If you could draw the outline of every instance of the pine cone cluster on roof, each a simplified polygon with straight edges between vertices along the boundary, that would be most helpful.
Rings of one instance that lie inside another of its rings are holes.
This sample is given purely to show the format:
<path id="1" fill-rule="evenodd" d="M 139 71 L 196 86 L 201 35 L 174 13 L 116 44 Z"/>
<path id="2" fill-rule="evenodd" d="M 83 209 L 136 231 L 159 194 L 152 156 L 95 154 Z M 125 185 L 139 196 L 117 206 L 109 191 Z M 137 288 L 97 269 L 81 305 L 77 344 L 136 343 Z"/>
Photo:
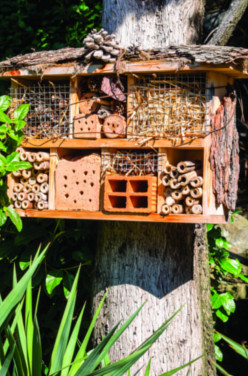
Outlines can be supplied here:
<path id="1" fill-rule="evenodd" d="M 116 36 L 112 34 L 110 36 L 103 28 L 98 32 L 94 28 L 86 37 L 83 41 L 84 45 L 86 49 L 85 57 L 85 62 L 88 63 L 95 59 L 103 61 L 105 63 L 115 63 L 119 54 L 120 50 L 119 42 L 116 40 Z"/>

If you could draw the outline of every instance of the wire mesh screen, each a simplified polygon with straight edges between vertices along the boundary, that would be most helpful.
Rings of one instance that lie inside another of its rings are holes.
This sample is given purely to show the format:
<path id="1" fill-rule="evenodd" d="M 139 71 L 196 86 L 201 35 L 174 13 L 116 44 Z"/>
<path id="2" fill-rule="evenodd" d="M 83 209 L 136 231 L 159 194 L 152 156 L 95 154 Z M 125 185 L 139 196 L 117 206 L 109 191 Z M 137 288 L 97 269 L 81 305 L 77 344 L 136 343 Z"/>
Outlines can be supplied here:
<path id="1" fill-rule="evenodd" d="M 58 137 L 67 138 L 69 133 L 69 111 L 70 89 L 69 81 L 64 81 L 54 82 L 48 81 L 38 82 L 36 81 L 28 85 L 20 84 L 10 89 L 10 94 L 14 101 L 15 108 L 24 103 L 30 103 L 30 109 L 26 119 L 27 123 L 23 130 L 27 137 L 45 138 Z"/>
<path id="2" fill-rule="evenodd" d="M 127 151 L 103 152 L 102 159 L 102 171 L 103 173 L 107 172 L 113 174 L 124 175 L 128 176 L 129 175 L 143 176 L 144 175 L 157 175 L 158 171 L 161 170 L 160 165 L 162 166 L 162 161 L 163 155 L 152 151 L 135 151 Z"/>
<path id="3" fill-rule="evenodd" d="M 159 75 L 148 75 L 140 76 L 130 88 L 129 97 L 128 126 L 127 132 L 129 138 L 152 137 L 154 136 L 162 138 L 193 137 L 206 134 L 207 127 L 206 114 L 206 98 L 205 91 L 206 81 L 205 74 L 186 75 L 184 74 Z"/>

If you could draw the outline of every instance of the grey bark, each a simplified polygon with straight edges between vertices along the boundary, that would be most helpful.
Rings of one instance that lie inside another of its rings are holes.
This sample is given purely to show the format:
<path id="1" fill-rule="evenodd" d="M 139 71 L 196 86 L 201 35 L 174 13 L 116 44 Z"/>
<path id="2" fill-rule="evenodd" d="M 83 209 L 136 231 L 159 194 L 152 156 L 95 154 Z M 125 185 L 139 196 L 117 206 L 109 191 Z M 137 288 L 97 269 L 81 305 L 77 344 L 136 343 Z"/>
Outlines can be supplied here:
<path id="1" fill-rule="evenodd" d="M 143 302 L 148 301 L 140 314 L 115 346 L 110 354 L 113 361 L 119 360 L 132 351 L 177 310 L 180 306 L 185 305 L 166 331 L 152 347 L 151 351 L 142 358 L 132 369 L 132 376 L 140 369 L 142 376 L 149 357 L 153 357 L 151 376 L 157 376 L 190 360 L 205 352 L 207 357 L 199 360 L 191 366 L 190 376 L 211 376 L 216 374 L 210 362 L 213 357 L 212 326 L 206 237 L 200 228 L 196 229 L 196 237 L 194 237 L 194 225 L 188 225 L 121 222 L 102 222 L 98 228 L 98 241 L 93 288 L 93 309 L 95 310 L 106 289 L 109 288 L 107 298 L 95 328 L 94 337 L 96 343 L 120 320 L 125 321 Z M 200 28 L 196 17 L 196 27 L 189 27 L 189 18 L 199 13 L 203 3 L 197 0 L 143 1 L 104 0 L 103 25 L 109 32 L 115 32 L 122 44 L 139 43 L 145 50 L 171 43 L 191 43 L 196 40 L 196 31 Z M 158 26 L 154 14 L 163 23 L 164 31 Z M 187 370 L 181 370 L 178 375 L 183 376 L 187 375 Z"/>
<path id="2" fill-rule="evenodd" d="M 104 28 L 110 32 L 115 34 L 123 47 L 127 47 L 133 44 L 143 48 L 151 48 L 156 47 L 160 48 L 171 45 L 192 44 L 199 42 L 201 35 L 203 16 L 203 1 L 199 0 L 128 0 L 103 0 L 103 16 L 102 20 Z"/>
<path id="3" fill-rule="evenodd" d="M 224 17 L 216 32 L 214 33 L 213 37 L 209 40 L 208 44 L 211 45 L 225 45 L 229 40 L 233 32 L 239 21 L 245 12 L 248 6 L 248 0 L 233 0 L 230 5 L 230 6 L 226 12 Z"/>

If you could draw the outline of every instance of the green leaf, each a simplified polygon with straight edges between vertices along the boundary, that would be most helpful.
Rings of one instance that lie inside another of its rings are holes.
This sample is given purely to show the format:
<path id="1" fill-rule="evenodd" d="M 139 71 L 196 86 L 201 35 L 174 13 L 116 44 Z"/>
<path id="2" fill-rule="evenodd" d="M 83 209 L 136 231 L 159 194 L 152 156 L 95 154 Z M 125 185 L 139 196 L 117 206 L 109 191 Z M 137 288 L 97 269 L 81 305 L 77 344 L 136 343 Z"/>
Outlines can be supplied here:
<path id="1" fill-rule="evenodd" d="M 218 345 L 214 345 L 215 354 L 216 360 L 217 360 L 221 362 L 223 359 L 223 354 Z"/>
<path id="2" fill-rule="evenodd" d="M 7 219 L 7 217 L 5 213 L 1 208 L 0 211 L 0 227 L 3 226 Z"/>
<path id="3" fill-rule="evenodd" d="M 232 313 L 234 313 L 236 308 L 235 301 L 232 295 L 228 292 L 221 294 L 222 304 L 227 314 L 230 315 Z"/>
<path id="4" fill-rule="evenodd" d="M 22 120 L 14 120 L 14 129 L 17 131 L 21 130 L 26 125 L 26 121 Z"/>
<path id="5" fill-rule="evenodd" d="M 13 162 L 19 162 L 20 160 L 20 156 L 18 152 L 14 152 L 10 154 L 6 157 L 6 158 L 7 163 L 9 164 Z"/>
<path id="6" fill-rule="evenodd" d="M 20 269 L 23 271 L 29 267 L 30 263 L 30 261 L 20 261 L 19 264 Z"/>
<path id="7" fill-rule="evenodd" d="M 214 225 L 212 224 L 208 224 L 206 225 L 207 229 L 207 232 L 211 231 L 213 229 Z"/>
<path id="8" fill-rule="evenodd" d="M 32 276 L 43 259 L 46 252 L 48 248 L 48 245 L 39 256 L 39 251 L 38 251 L 32 264 L 29 269 L 20 280 L 7 296 L 4 300 L 0 306 L 0 328 L 2 328 L 5 321 L 9 321 L 10 317 L 10 314 L 12 311 L 21 300 L 22 299 L 27 287 L 29 281 Z"/>
<path id="9" fill-rule="evenodd" d="M 19 161 L 21 162 L 13 162 L 6 166 L 6 170 L 11 172 L 14 171 L 22 170 L 31 168 L 32 166 L 29 162 L 23 161 Z"/>
<path id="10" fill-rule="evenodd" d="M 223 322 L 227 322 L 228 320 L 228 316 L 222 311 L 224 310 L 218 309 L 216 312 L 216 316 L 220 318 Z"/>
<path id="11" fill-rule="evenodd" d="M 32 376 L 41 376 L 42 364 L 42 350 L 41 339 L 37 317 L 35 314 L 34 318 L 33 329 L 33 363 Z"/>
<path id="12" fill-rule="evenodd" d="M 19 215 L 16 211 L 15 209 L 8 207 L 6 210 L 8 214 L 8 215 L 12 222 L 16 227 L 19 232 L 22 230 L 22 221 Z"/>
<path id="13" fill-rule="evenodd" d="M 229 338 L 222 334 L 217 332 L 224 341 L 228 343 L 233 350 L 243 357 L 248 360 L 248 349 L 244 346 Z"/>
<path id="14" fill-rule="evenodd" d="M 248 283 L 248 278 L 242 274 L 240 274 L 236 277 L 238 277 L 242 280 Z"/>
<path id="15" fill-rule="evenodd" d="M 217 309 L 221 307 L 222 306 L 222 302 L 221 295 L 216 292 L 216 294 L 215 292 L 212 296 L 211 294 L 211 299 L 212 307 L 213 309 Z"/>
<path id="16" fill-rule="evenodd" d="M 28 104 L 23 104 L 19 106 L 14 112 L 14 119 L 23 120 L 27 115 L 28 114 L 30 105 Z"/>
<path id="17" fill-rule="evenodd" d="M 222 337 L 221 336 L 218 332 L 214 332 L 214 343 L 215 343 L 219 342 Z"/>
<path id="18" fill-rule="evenodd" d="M 10 365 L 15 351 L 15 344 L 11 349 L 8 355 L 5 360 L 3 365 L 0 370 L 0 376 L 7 376 Z"/>
<path id="19" fill-rule="evenodd" d="M 48 274 L 47 273 L 45 282 L 46 288 L 46 289 L 49 295 L 51 295 L 52 294 L 54 289 L 60 284 L 63 279 L 63 276 L 61 272 L 59 271 L 57 271 L 53 273 L 55 274 Z"/>
<path id="20" fill-rule="evenodd" d="M 218 364 L 214 362 L 213 363 L 221 374 L 225 376 L 234 376 L 230 374 L 228 372 L 223 369 L 225 368 L 223 368 Z"/>
<path id="21" fill-rule="evenodd" d="M 7 124 L 11 124 L 12 121 L 11 120 L 4 112 L 0 111 L 0 122 L 7 123 Z"/>
<path id="22" fill-rule="evenodd" d="M 225 259 L 220 259 L 219 262 L 220 266 L 227 272 L 235 276 L 235 277 L 239 275 L 241 272 L 242 266 L 241 268 L 241 263 L 236 258 L 235 260 L 230 258 L 223 258 Z"/>
<path id="23" fill-rule="evenodd" d="M 0 111 L 6 111 L 9 107 L 11 103 L 11 98 L 9 96 L 5 95 L 1 96 L 0 97 Z"/>
<path id="24" fill-rule="evenodd" d="M 146 368 L 144 376 L 149 376 L 150 372 L 151 360 L 151 358 L 150 358 Z"/>

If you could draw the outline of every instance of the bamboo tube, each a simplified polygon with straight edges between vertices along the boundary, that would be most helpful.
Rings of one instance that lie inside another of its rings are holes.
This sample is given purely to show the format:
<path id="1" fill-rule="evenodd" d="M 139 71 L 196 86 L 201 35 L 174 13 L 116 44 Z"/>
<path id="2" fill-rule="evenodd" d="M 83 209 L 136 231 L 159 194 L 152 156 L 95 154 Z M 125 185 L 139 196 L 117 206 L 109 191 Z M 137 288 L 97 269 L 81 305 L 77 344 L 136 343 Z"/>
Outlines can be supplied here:
<path id="1" fill-rule="evenodd" d="M 12 172 L 12 173 L 14 177 L 18 177 L 22 176 L 22 174 L 21 170 L 17 170 L 19 171 Z"/>
<path id="2" fill-rule="evenodd" d="M 177 168 L 172 166 L 170 174 L 169 174 L 171 178 L 178 178 L 179 173 L 177 169 L 175 169 Z"/>
<path id="3" fill-rule="evenodd" d="M 33 206 L 32 202 L 28 201 L 29 200 L 26 200 L 22 201 L 21 205 L 22 209 L 29 209 L 33 208 Z"/>
<path id="4" fill-rule="evenodd" d="M 40 186 L 40 191 L 43 193 L 47 193 L 49 189 L 49 187 L 48 183 L 42 183 Z"/>
<path id="5" fill-rule="evenodd" d="M 191 161 L 182 161 L 177 164 L 177 169 L 180 174 L 183 174 L 194 170 L 195 168 L 195 163 Z"/>
<path id="6" fill-rule="evenodd" d="M 166 187 L 164 191 L 165 198 L 167 196 L 171 196 L 171 194 L 173 191 L 171 188 L 167 187 Z"/>
<path id="7" fill-rule="evenodd" d="M 37 201 L 37 207 L 39 210 L 48 209 L 48 202 L 43 201 L 39 201 L 38 203 Z"/>
<path id="8" fill-rule="evenodd" d="M 29 170 L 22 170 L 22 176 L 26 179 L 30 178 L 32 174 L 32 172 L 29 168 Z"/>
<path id="9" fill-rule="evenodd" d="M 171 205 L 175 204 L 175 200 L 170 196 L 167 196 L 166 198 L 165 196 L 165 204 L 169 206 L 173 206 Z"/>
<path id="10" fill-rule="evenodd" d="M 168 164 L 164 167 L 164 171 L 166 174 L 170 174 L 171 171 L 173 166 L 169 164 Z"/>
<path id="11" fill-rule="evenodd" d="M 16 148 L 16 150 L 19 154 L 25 152 L 24 148 L 20 146 Z"/>
<path id="12" fill-rule="evenodd" d="M 32 187 L 32 192 L 37 193 L 40 191 L 40 185 L 38 184 L 34 184 Z"/>
<path id="13" fill-rule="evenodd" d="M 173 205 L 171 210 L 173 214 L 179 214 L 183 213 L 183 206 L 179 204 L 175 204 Z"/>
<path id="14" fill-rule="evenodd" d="M 28 199 L 27 198 L 27 193 L 23 192 L 21 192 L 17 194 L 18 200 L 21 201 Z"/>
<path id="15" fill-rule="evenodd" d="M 19 183 L 18 183 L 14 185 L 13 190 L 14 192 L 18 193 L 22 191 L 23 189 L 23 184 Z"/>
<path id="16" fill-rule="evenodd" d="M 33 176 L 31 176 L 28 180 L 28 182 L 31 186 L 37 183 L 36 178 Z"/>
<path id="17" fill-rule="evenodd" d="M 171 210 L 170 206 L 169 206 L 165 204 L 163 204 L 161 208 L 161 214 L 166 215 L 168 215 L 170 212 L 170 208 Z"/>
<path id="18" fill-rule="evenodd" d="M 183 199 L 183 195 L 181 191 L 177 190 L 173 191 L 172 191 L 171 195 L 174 200 L 179 201 L 177 200 L 181 200 Z"/>
<path id="19" fill-rule="evenodd" d="M 175 179 L 171 179 L 169 183 L 170 187 L 173 189 L 178 189 L 180 187 L 181 183 L 177 181 L 179 180 Z"/>
<path id="20" fill-rule="evenodd" d="M 185 213 L 188 214 L 192 214 L 192 206 L 185 206 Z"/>
<path id="21" fill-rule="evenodd" d="M 190 190 L 190 193 L 191 197 L 195 198 L 199 198 L 202 197 L 202 189 L 201 187 L 197 187 L 195 188 Z"/>
<path id="22" fill-rule="evenodd" d="M 39 152 L 37 153 L 36 154 L 36 161 L 39 162 L 45 161 L 49 161 L 50 157 L 49 153 L 45 152 Z"/>
<path id="23" fill-rule="evenodd" d="M 50 163 L 47 161 L 43 161 L 45 162 L 35 162 L 34 165 L 34 169 L 39 170 L 45 170 L 49 169 Z"/>
<path id="24" fill-rule="evenodd" d="M 195 214 L 201 214 L 202 212 L 202 206 L 198 204 L 194 205 L 192 207 L 192 213 Z"/>
<path id="25" fill-rule="evenodd" d="M 45 201 L 49 200 L 48 199 L 48 195 L 41 192 L 39 193 L 38 194 L 40 198 L 40 200 Z"/>
<path id="26" fill-rule="evenodd" d="M 30 163 L 34 163 L 36 159 L 36 153 L 32 152 L 31 151 L 28 155 L 28 160 Z"/>
<path id="27" fill-rule="evenodd" d="M 196 204 L 199 204 L 199 200 L 195 200 L 195 199 L 189 196 L 187 196 L 185 200 L 186 207 L 187 206 L 192 206 Z"/>
<path id="28" fill-rule="evenodd" d="M 21 202 L 20 201 L 16 201 L 14 202 L 14 206 L 16 209 L 20 209 L 21 207 Z"/>
<path id="29" fill-rule="evenodd" d="M 43 173 L 39 173 L 36 178 L 38 183 L 43 183 L 48 181 L 48 174 Z"/>
<path id="30" fill-rule="evenodd" d="M 16 201 L 18 197 L 16 196 L 19 195 L 15 192 L 14 194 L 13 192 L 11 199 L 13 200 L 11 201 Z"/>
<path id="31" fill-rule="evenodd" d="M 190 181 L 191 180 L 197 176 L 197 175 L 195 171 L 190 171 L 192 172 L 189 172 L 185 174 L 179 176 L 178 180 L 181 184 L 183 186 L 187 185 Z"/>
<path id="32" fill-rule="evenodd" d="M 168 186 L 170 183 L 170 177 L 167 175 L 165 175 L 162 179 L 162 183 L 164 186 Z"/>
<path id="33" fill-rule="evenodd" d="M 28 159 L 28 157 L 29 153 L 24 151 L 20 153 L 20 160 L 23 161 L 27 161 Z"/>
<path id="34" fill-rule="evenodd" d="M 197 176 L 197 177 L 190 181 L 190 185 L 193 187 L 198 187 L 203 185 L 203 178 L 201 176 Z"/>
<path id="35" fill-rule="evenodd" d="M 28 184 L 28 180 L 23 177 L 20 178 L 20 183 L 24 185 Z"/>
<path id="36" fill-rule="evenodd" d="M 34 192 L 29 192 L 27 197 L 29 201 L 34 201 L 35 196 Z"/>
<path id="37" fill-rule="evenodd" d="M 27 184 L 23 187 L 23 191 L 26 193 L 27 193 L 31 192 L 32 189 L 30 185 L 28 184 Z"/>
<path id="38" fill-rule="evenodd" d="M 183 187 L 182 192 L 183 195 L 188 195 L 190 193 L 190 189 L 189 185 L 187 185 Z"/>

